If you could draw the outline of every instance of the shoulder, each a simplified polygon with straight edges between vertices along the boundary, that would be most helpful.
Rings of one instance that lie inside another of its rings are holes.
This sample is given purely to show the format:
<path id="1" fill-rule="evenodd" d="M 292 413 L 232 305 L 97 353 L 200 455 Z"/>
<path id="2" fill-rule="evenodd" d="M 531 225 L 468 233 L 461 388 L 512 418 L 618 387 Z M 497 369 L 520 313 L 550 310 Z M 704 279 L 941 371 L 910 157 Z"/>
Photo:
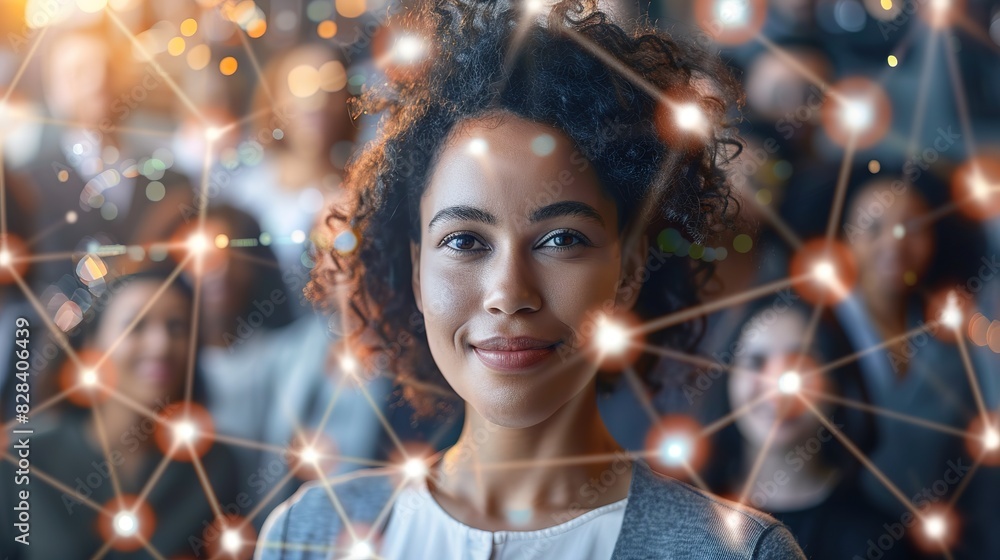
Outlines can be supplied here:
<path id="1" fill-rule="evenodd" d="M 256 556 L 256 560 L 316 560 L 329 557 L 332 550 L 342 548 L 344 553 L 352 544 L 342 537 L 345 517 L 353 527 L 363 528 L 358 538 L 364 538 L 368 527 L 374 524 L 390 502 L 397 482 L 395 472 L 387 469 L 364 469 L 340 476 L 306 483 L 291 497 L 271 512 L 262 528 Z"/>
<path id="2" fill-rule="evenodd" d="M 637 461 L 634 469 L 629 501 L 629 506 L 620 539 L 622 545 L 635 550 L 629 558 L 663 558 L 668 550 L 673 557 L 719 557 L 749 559 L 801 559 L 805 558 L 788 529 L 772 517 L 749 507 L 719 497 L 674 479 L 657 474 L 644 464 Z"/>

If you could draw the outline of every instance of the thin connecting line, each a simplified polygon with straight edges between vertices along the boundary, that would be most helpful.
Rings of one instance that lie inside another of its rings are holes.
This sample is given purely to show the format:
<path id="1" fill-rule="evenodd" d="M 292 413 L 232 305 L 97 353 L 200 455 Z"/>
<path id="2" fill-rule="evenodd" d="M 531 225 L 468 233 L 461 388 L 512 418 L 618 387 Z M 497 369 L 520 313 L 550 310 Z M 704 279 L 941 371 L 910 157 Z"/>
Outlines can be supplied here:
<path id="1" fill-rule="evenodd" d="M 826 82 L 817 75 L 811 70 L 792 57 L 783 49 L 774 43 L 763 34 L 759 33 L 755 35 L 755 39 L 763 45 L 802 77 L 820 89 L 822 93 L 839 102 L 844 102 L 843 97 Z"/>
<path id="2" fill-rule="evenodd" d="M 754 196 L 754 201 L 758 209 L 787 244 L 795 250 L 801 249 L 804 243 L 783 218 L 768 205 L 759 203 Z"/>
<path id="3" fill-rule="evenodd" d="M 917 417 L 861 402 L 843 398 L 835 395 L 819 391 L 809 390 L 804 388 L 799 390 L 808 396 L 833 403 L 896 419 L 905 422 L 924 427 L 933 430 L 965 438 L 970 437 L 981 437 L 956 428 Z"/>
<path id="4" fill-rule="evenodd" d="M 964 335 L 957 327 L 954 332 L 960 351 L 964 368 L 974 395 L 984 426 L 990 426 L 989 416 L 977 378 L 975 371 L 972 365 Z"/>
<path id="5" fill-rule="evenodd" d="M 109 513 L 100 505 L 79 493 L 78 491 L 64 484 L 44 471 L 40 470 L 36 467 L 32 465 L 31 470 L 31 474 L 76 501 L 77 501 L 100 514 L 109 515 Z M 18 466 L 18 459 L 7 452 L 3 458 L 15 466 Z"/>
<path id="6" fill-rule="evenodd" d="M 10 99 L 25 71 L 28 65 L 34 56 L 48 29 L 47 26 L 41 28 L 36 39 L 32 45 L 7 88 L 2 100 L 0 100 L 0 107 L 5 106 Z"/>
<path id="7" fill-rule="evenodd" d="M 163 556 L 140 534 L 142 533 L 137 533 L 132 537 L 137 539 L 141 544 L 145 550 L 151 554 L 156 560 L 165 560 Z"/>
<path id="8" fill-rule="evenodd" d="M 201 462 L 200 458 L 193 447 L 189 442 L 185 442 L 191 462 L 194 467 L 206 497 L 208 500 L 212 509 L 216 516 L 220 521 L 225 519 L 225 515 L 213 490 L 209 479 Z"/>
<path id="9" fill-rule="evenodd" d="M 156 60 L 145 48 L 137 38 L 124 24 L 109 6 L 105 11 L 109 18 L 129 40 L 134 48 L 142 54 L 147 61 L 167 84 L 177 97 L 193 115 L 195 115 L 203 124 L 207 122 L 205 116 L 175 82 L 169 74 L 165 72 Z"/>
<path id="10" fill-rule="evenodd" d="M 843 207 L 852 164 L 854 157 L 857 141 L 857 132 L 852 132 L 848 139 L 844 155 L 839 172 L 833 203 L 828 220 L 826 235 L 828 246 L 835 238 Z"/>
<path id="11" fill-rule="evenodd" d="M 241 529 L 252 523 L 252 521 L 270 502 L 274 497 L 291 479 L 295 474 L 292 470 L 283 475 L 281 479 L 258 501 L 257 505 L 244 516 L 244 519 L 237 528 Z"/>
<path id="12" fill-rule="evenodd" d="M 970 119 L 967 99 L 959 69 L 955 49 L 947 47 L 944 50 L 950 78 L 956 102 L 960 123 L 964 136 L 966 152 L 971 156 L 976 153 L 976 145 L 974 137 L 974 132 Z"/>
<path id="13" fill-rule="evenodd" d="M 191 257 L 189 253 L 174 269 L 166 279 L 162 283 L 155 293 L 126 327 L 123 331 L 113 342 L 92 367 L 99 369 L 132 332 L 140 322 L 144 319 L 146 314 L 173 283 Z"/>
<path id="14" fill-rule="evenodd" d="M 86 130 L 93 129 L 94 125 L 79 121 L 75 121 L 62 119 L 56 119 L 44 116 L 19 111 L 15 114 L 19 120 L 56 127 L 81 129 Z M 113 132 L 145 136 L 167 138 L 172 138 L 176 132 L 170 130 L 139 127 L 134 127 L 115 125 L 101 126 L 100 130 L 103 132 Z"/>
<path id="15" fill-rule="evenodd" d="M 917 152 L 919 139 L 922 132 L 924 118 L 926 114 L 926 104 L 928 99 L 930 82 L 934 61 L 937 51 L 936 47 L 939 36 L 939 30 L 933 29 L 926 45 L 917 96 L 916 107 L 911 125 L 910 139 L 907 148 L 907 157 L 912 158 Z"/>
<path id="16" fill-rule="evenodd" d="M 237 28 L 236 33 L 239 38 L 255 72 L 257 78 L 257 82 L 261 87 L 269 101 L 273 107 L 274 100 L 273 95 L 270 89 L 270 85 L 265 78 L 258 60 L 249 43 L 244 31 L 240 26 L 233 22 L 233 25 Z"/>
<path id="17" fill-rule="evenodd" d="M 99 560 L 103 559 L 110 550 L 111 546 L 115 539 L 108 539 L 102 546 L 91 558 L 91 560 Z"/>
<path id="18" fill-rule="evenodd" d="M 751 410 L 765 401 L 775 397 L 778 393 L 778 389 L 771 389 L 771 390 L 742 405 L 735 410 L 706 426 L 699 432 L 698 437 L 703 438 L 711 436 L 716 432 L 724 428 Z"/>
<path id="19" fill-rule="evenodd" d="M 626 381 L 645 412 L 652 425 L 656 425 L 659 421 L 659 415 L 652 403 L 651 398 L 644 388 L 637 374 L 631 367 L 627 367 L 624 371 Z"/>
<path id="20" fill-rule="evenodd" d="M 764 460 L 772 445 L 775 436 L 782 421 L 781 415 L 777 415 L 774 420 L 764 442 L 755 459 L 751 469 L 746 478 L 738 500 L 737 501 L 742 504 L 746 504 L 747 499 L 758 476 Z"/>
<path id="21" fill-rule="evenodd" d="M 120 500 L 122 495 L 120 483 L 114 464 L 102 416 L 97 402 L 95 397 L 91 394 L 91 408 L 97 433 L 107 465 L 112 485 L 116 498 Z"/>
<path id="22" fill-rule="evenodd" d="M 173 456 L 172 449 L 170 453 L 164 454 L 154 471 L 140 492 L 136 501 L 140 503 L 144 502 L 151 490 L 159 480 L 169 463 L 172 462 Z"/>
<path id="23" fill-rule="evenodd" d="M 189 339 L 185 388 L 185 413 L 189 413 L 193 393 L 194 375 L 196 367 L 196 353 L 198 342 L 200 302 L 201 298 L 204 257 L 204 248 L 200 246 L 194 264 L 194 284 L 191 323 L 189 331 Z M 212 160 L 213 141 L 208 138 L 203 163 L 201 190 L 199 194 L 197 235 L 201 239 L 201 243 L 205 243 L 204 237 L 208 200 L 207 196 L 209 176 Z"/>
<path id="24" fill-rule="evenodd" d="M 344 527 L 348 532 L 353 542 L 358 542 L 358 535 L 340 501 L 337 497 L 330 482 L 323 473 L 320 473 L 319 480 Z"/>
<path id="25" fill-rule="evenodd" d="M 755 299 L 760 296 L 770 294 L 812 277 L 810 273 L 791 278 L 782 279 L 721 299 L 678 311 L 657 319 L 652 320 L 634 329 L 631 334 L 645 334 L 670 327 L 713 312 Z"/>
<path id="26" fill-rule="evenodd" d="M 800 400 L 817 418 L 873 475 L 918 519 L 925 521 L 924 516 L 912 503 L 865 454 L 858 449 L 856 445 L 831 422 L 807 399 L 799 395 Z"/>
<path id="27" fill-rule="evenodd" d="M 901 342 L 925 332 L 938 326 L 940 322 L 936 321 L 930 321 L 920 326 L 870 347 L 843 357 L 811 370 L 801 373 L 802 377 L 828 372 L 858 360 L 864 356 L 886 348 L 897 343 Z"/>
<path id="28" fill-rule="evenodd" d="M 24 280 L 14 267 L 8 267 L 8 271 L 45 325 L 49 330 L 56 342 L 66 354 L 68 359 L 81 369 L 84 367 L 77 354 L 69 343 L 64 333 L 52 321 L 48 316 L 48 313 L 35 296 Z"/>
<path id="29" fill-rule="evenodd" d="M 47 409 L 61 402 L 70 394 L 76 391 L 78 387 L 74 386 L 59 392 L 59 393 L 48 398 L 37 405 L 33 406 L 31 410 L 32 414 L 38 414 Z M 12 419 L 4 424 L 2 429 L 5 431 L 12 429 L 17 423 L 17 419 Z"/>

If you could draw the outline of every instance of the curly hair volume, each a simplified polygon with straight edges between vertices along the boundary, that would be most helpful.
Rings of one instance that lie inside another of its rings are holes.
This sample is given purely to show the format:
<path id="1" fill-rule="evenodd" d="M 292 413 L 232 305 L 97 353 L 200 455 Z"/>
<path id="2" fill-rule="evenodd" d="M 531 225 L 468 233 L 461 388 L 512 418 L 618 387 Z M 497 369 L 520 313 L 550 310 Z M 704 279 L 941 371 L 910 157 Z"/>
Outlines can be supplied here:
<path id="1" fill-rule="evenodd" d="M 631 228 L 646 236 L 655 253 L 658 233 L 671 226 L 701 244 L 729 222 L 735 206 L 723 167 L 741 146 L 724 121 L 742 101 L 735 82 L 718 59 L 641 23 L 628 31 L 598 10 L 594 1 L 568 0 L 556 4 L 544 19 L 532 17 L 521 4 L 486 0 L 435 0 L 421 3 L 400 17 L 400 25 L 429 36 L 433 51 L 420 66 L 389 74 L 389 79 L 355 101 L 354 112 L 381 113 L 378 135 L 355 156 L 347 170 L 348 202 L 329 209 L 324 224 L 341 237 L 330 246 L 320 248 L 307 295 L 320 309 L 342 311 L 346 330 L 343 342 L 368 371 L 391 372 L 416 410 L 427 413 L 448 405 L 449 388 L 433 360 L 411 286 L 410 240 L 419 241 L 419 201 L 440 148 L 457 122 L 503 112 L 564 131 L 591 165 L 617 207 L 621 229 Z M 649 320 L 697 303 L 699 289 L 712 273 L 711 264 L 676 258 L 659 267 L 646 267 L 637 281 L 640 291 L 634 312 L 640 320 Z M 699 323 L 684 323 L 650 334 L 646 342 L 690 351 L 700 335 Z M 677 106 L 696 108 L 708 126 L 697 135 L 676 126 Z M 645 356 L 634 367 L 653 386 L 651 356 Z"/>

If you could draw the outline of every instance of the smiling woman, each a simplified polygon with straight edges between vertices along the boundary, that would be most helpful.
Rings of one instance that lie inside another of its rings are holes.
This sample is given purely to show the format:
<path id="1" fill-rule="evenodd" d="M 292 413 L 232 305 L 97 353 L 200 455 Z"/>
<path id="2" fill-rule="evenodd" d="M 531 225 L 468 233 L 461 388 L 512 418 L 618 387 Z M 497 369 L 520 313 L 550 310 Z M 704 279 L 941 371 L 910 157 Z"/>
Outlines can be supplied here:
<path id="1" fill-rule="evenodd" d="M 424 2 L 404 19 L 416 30 L 429 35 L 429 59 L 367 94 L 360 109 L 383 114 L 381 133 L 348 168 L 349 204 L 331 209 L 326 225 L 357 240 L 322 254 L 308 292 L 316 303 L 345 312 L 347 354 L 368 370 L 388 369 L 396 375 L 410 400 L 426 411 L 440 410 L 441 391 L 460 397 L 466 413 L 462 434 L 454 446 L 433 458 L 409 457 L 404 468 L 376 470 L 334 487 L 335 501 L 321 485 L 307 485 L 268 519 L 258 551 L 260 558 L 320 558 L 336 552 L 392 558 L 571 558 L 575 559 L 715 557 L 738 558 L 801 558 L 788 530 L 765 515 L 653 473 L 641 459 L 626 457 L 603 423 L 597 408 L 598 373 L 605 357 L 594 336 L 606 322 L 648 321 L 697 303 L 696 292 L 707 271 L 682 263 L 647 267 L 658 233 L 669 226 L 700 242 L 728 222 L 733 209 L 721 157 L 738 144 L 722 120 L 739 96 L 719 62 L 652 29 L 623 30 L 587 2 L 560 2 L 542 19 L 537 5 L 462 0 Z M 688 324 L 646 333 L 646 343 L 688 349 L 697 332 Z M 631 366 L 648 380 L 649 360 Z"/>

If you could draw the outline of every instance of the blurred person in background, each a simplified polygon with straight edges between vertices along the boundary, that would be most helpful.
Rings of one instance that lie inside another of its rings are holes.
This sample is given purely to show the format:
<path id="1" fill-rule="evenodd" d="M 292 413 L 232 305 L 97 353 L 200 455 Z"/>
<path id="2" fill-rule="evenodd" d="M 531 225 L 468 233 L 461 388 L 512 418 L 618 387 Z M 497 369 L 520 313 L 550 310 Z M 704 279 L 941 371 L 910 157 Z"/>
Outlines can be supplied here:
<path id="1" fill-rule="evenodd" d="M 863 404 L 868 402 L 867 391 L 857 367 L 852 363 L 819 374 L 816 369 L 851 352 L 845 336 L 828 315 L 821 318 L 811 341 L 805 339 L 812 310 L 807 304 L 782 302 L 780 298 L 766 297 L 750 305 L 742 323 L 733 331 L 738 352 L 730 374 L 709 393 L 707 424 L 736 410 L 747 410 L 712 438 L 713 457 L 705 479 L 713 490 L 729 496 L 745 496 L 750 505 L 768 512 L 787 525 L 809 558 L 838 560 L 867 554 L 868 540 L 877 540 L 884 530 L 883 523 L 898 521 L 874 507 L 859 490 L 860 463 L 815 414 L 793 396 L 780 393 L 779 385 L 788 371 L 796 371 L 802 397 L 809 399 L 825 418 L 867 454 L 877 440 L 873 416 L 837 403 L 834 399 L 847 399 Z M 882 554 L 881 560 L 912 558 L 913 548 L 909 542 L 901 542 Z"/>
<path id="2" fill-rule="evenodd" d="M 43 94 L 52 122 L 44 131 L 40 152 L 25 170 L 38 199 L 44 201 L 35 220 L 44 231 L 36 244 L 39 252 L 86 251 L 89 244 L 139 244 L 162 240 L 167 226 L 193 204 L 192 191 L 184 177 L 171 171 L 164 158 L 132 152 L 133 143 L 118 131 L 135 111 L 122 96 L 136 88 L 147 90 L 160 84 L 150 81 L 152 74 L 140 75 L 119 34 L 99 25 L 91 28 L 52 29 L 41 58 Z M 52 280 L 62 272 L 62 262 L 43 262 L 38 265 L 43 278 Z"/>
<path id="3" fill-rule="evenodd" d="M 341 197 L 343 169 L 352 153 L 357 132 L 348 108 L 346 59 L 324 44 L 307 43 L 278 54 L 266 67 L 253 100 L 252 111 L 260 116 L 253 123 L 252 137 L 265 147 L 263 160 L 258 167 L 235 176 L 231 185 L 220 191 L 219 201 L 239 208 L 253 215 L 267 234 L 271 236 L 282 275 L 290 291 L 300 293 L 308 280 L 309 259 L 302 242 L 310 230 L 319 209 Z M 296 297 L 292 308 L 297 315 L 309 312 Z"/>
<path id="4" fill-rule="evenodd" d="M 146 414 L 165 414 L 175 406 L 183 406 L 189 354 L 191 325 L 193 301 L 192 289 L 177 278 L 157 297 L 157 292 L 168 278 L 168 271 L 151 270 L 118 278 L 77 329 L 70 332 L 72 346 L 86 366 L 94 356 L 108 356 L 103 365 L 92 370 L 98 388 L 85 388 L 87 369 L 81 370 L 66 355 L 54 363 L 49 381 L 63 380 L 59 388 L 49 386 L 52 395 L 61 388 L 76 387 L 70 397 L 72 404 L 63 400 L 55 406 L 58 422 L 31 437 L 31 546 L 23 546 L 6 537 L 0 544 L 0 555 L 19 560 L 90 557 L 104 548 L 103 531 L 113 519 L 117 486 L 123 495 L 138 496 L 153 477 L 158 477 L 144 498 L 155 518 L 137 515 L 138 530 L 161 555 L 198 555 L 189 538 L 203 539 L 205 529 L 217 521 L 194 464 L 178 459 L 166 460 L 156 440 L 175 436 L 168 424 Z M 235 458 L 227 445 L 213 441 L 200 461 L 215 499 L 223 506 L 236 503 Z M 6 462 L 2 465 L 4 496 L 15 496 L 13 466 Z M 200 373 L 194 372 L 192 403 L 205 405 Z M 153 558 L 144 550 L 127 553 L 114 548 L 104 558 Z M 60 488 L 41 481 L 42 472 L 64 485 Z M 107 507 L 112 515 L 102 515 L 91 506 Z M 33 423 L 42 415 L 40 410 L 32 418 Z"/>
<path id="5" fill-rule="evenodd" d="M 843 232 L 858 269 L 857 283 L 847 298 L 837 304 L 834 310 L 844 326 L 854 351 L 861 353 L 857 361 L 871 394 L 872 403 L 893 413 L 906 414 L 964 431 L 977 413 L 973 394 L 956 343 L 937 337 L 950 327 L 939 323 L 920 334 L 902 338 L 904 334 L 930 321 L 941 322 L 941 308 L 931 305 L 935 288 L 951 287 L 961 277 L 963 265 L 974 261 L 975 248 L 968 242 L 944 240 L 940 221 L 930 217 L 931 206 L 916 185 L 881 177 L 861 185 L 845 207 Z M 949 468 L 949 461 L 969 461 L 963 449 L 963 438 L 879 414 L 879 444 L 871 455 L 873 462 L 909 498 L 924 490 Z M 861 486 L 882 510 L 898 515 L 905 511 L 904 505 L 874 476 L 866 473 Z"/>

